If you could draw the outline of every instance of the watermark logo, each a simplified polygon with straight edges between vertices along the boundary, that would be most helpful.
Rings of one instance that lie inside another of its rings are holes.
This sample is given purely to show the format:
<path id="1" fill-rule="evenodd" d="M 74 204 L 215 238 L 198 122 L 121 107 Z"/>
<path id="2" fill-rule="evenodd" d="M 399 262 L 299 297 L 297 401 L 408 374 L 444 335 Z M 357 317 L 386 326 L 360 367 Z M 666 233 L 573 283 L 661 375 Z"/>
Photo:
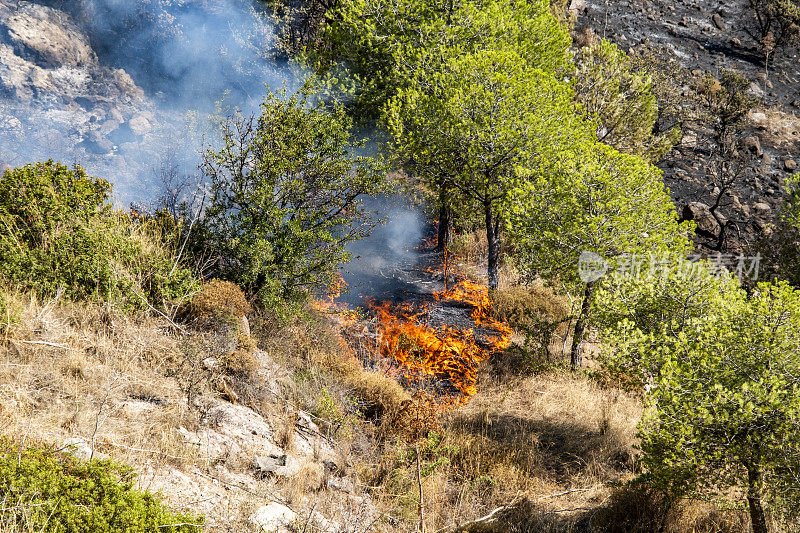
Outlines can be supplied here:
<path id="1" fill-rule="evenodd" d="M 588 283 L 594 282 L 606 274 L 609 268 L 609 263 L 596 253 L 589 251 L 583 251 L 580 255 L 578 265 L 578 273 L 579 277 L 583 282 Z"/>
<path id="2" fill-rule="evenodd" d="M 741 280 L 749 279 L 754 281 L 758 279 L 761 259 L 760 253 L 754 256 L 746 256 L 742 254 L 728 254 L 718 253 L 707 257 L 696 254 L 689 255 L 686 261 L 676 261 L 674 257 L 666 255 L 646 254 L 624 254 L 614 259 L 615 271 L 619 276 L 631 277 L 638 280 L 648 277 L 666 277 L 672 273 L 682 280 L 698 279 L 705 274 L 720 276 L 724 274 L 732 274 Z M 581 280 L 587 283 L 598 280 L 610 270 L 610 263 L 594 252 L 584 250 L 580 255 L 578 263 L 578 273 Z"/>

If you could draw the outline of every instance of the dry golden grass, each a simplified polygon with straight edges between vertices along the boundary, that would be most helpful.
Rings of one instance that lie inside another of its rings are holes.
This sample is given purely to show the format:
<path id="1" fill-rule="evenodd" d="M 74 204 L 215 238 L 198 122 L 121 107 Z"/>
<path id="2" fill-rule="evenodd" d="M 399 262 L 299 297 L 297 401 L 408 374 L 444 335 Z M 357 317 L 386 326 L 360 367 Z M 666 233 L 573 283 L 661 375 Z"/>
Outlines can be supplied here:
<path id="1" fill-rule="evenodd" d="M 234 337 L 232 347 L 216 333 L 178 334 L 168 322 L 145 314 L 129 315 L 102 306 L 55 301 L 41 302 L 30 296 L 15 294 L 14 298 L 22 310 L 20 319 L 0 342 L 0 435 L 13 436 L 22 441 L 41 441 L 58 445 L 69 439 L 81 439 L 97 457 L 110 456 L 133 467 L 140 473 L 139 486 L 145 489 L 161 488 L 169 505 L 207 514 L 214 531 L 248 531 L 247 516 L 258 504 L 263 505 L 265 495 L 280 491 L 289 499 L 299 501 L 321 489 L 321 465 L 310 463 L 292 482 L 258 481 L 250 475 L 251 454 L 230 458 L 221 464 L 210 464 L 203 447 L 187 441 L 178 428 L 194 431 L 210 422 L 203 418 L 204 407 L 215 395 L 226 396 L 217 390 L 220 378 L 226 378 L 243 399 L 243 382 L 264 400 L 264 386 L 258 381 L 259 365 L 253 356 L 254 342 L 248 337 Z M 262 413 L 274 426 L 284 400 L 271 398 Z M 210 371 L 203 357 L 216 353 L 218 361 Z M 214 480 L 221 475 L 236 480 L 231 486 Z M 199 354 L 197 360 L 187 362 L 194 350 Z M 189 399 L 189 383 L 194 387 L 193 397 Z M 244 490 L 235 488 L 246 482 Z"/>
<path id="2" fill-rule="evenodd" d="M 175 339 L 166 332 L 166 324 L 154 325 L 155 319 L 144 316 L 127 316 L 109 309 L 39 301 L 28 296 L 21 319 L 0 350 L 0 393 L 4 397 L 0 430 L 4 434 L 28 435 L 38 440 L 49 441 L 78 437 L 94 444 L 98 452 L 112 452 L 123 459 L 159 456 L 190 462 L 194 460 L 194 452 L 163 432 L 164 427 L 192 426 L 195 418 L 189 411 L 175 382 L 158 373 L 158 368 L 178 351 Z"/>
<path id="3" fill-rule="evenodd" d="M 462 522 L 523 496 L 543 506 L 561 509 L 597 506 L 605 496 L 607 483 L 626 479 L 633 472 L 636 425 L 642 411 L 637 399 L 615 391 L 604 390 L 583 377 L 550 374 L 503 383 L 486 383 L 470 403 L 452 413 L 446 425 L 446 443 L 458 447 L 458 452 L 451 457 L 451 477 L 461 481 L 452 496 L 456 506 L 451 517 Z M 565 491 L 575 491 L 561 496 L 548 496 Z"/>
<path id="4" fill-rule="evenodd" d="M 331 394 L 340 405 L 355 402 L 357 411 L 365 418 L 382 425 L 395 419 L 404 402 L 410 400 L 411 396 L 400 384 L 382 373 L 366 370 L 353 355 L 353 349 L 344 342 L 342 338 L 334 333 L 327 321 L 314 319 L 308 320 L 299 319 L 286 326 L 280 327 L 273 323 L 256 322 L 254 328 L 261 339 L 261 347 L 275 360 L 295 370 L 294 398 L 296 402 L 310 408 L 323 388 Z"/>
<path id="5" fill-rule="evenodd" d="M 39 301 L 29 296 L 12 294 L 21 318 L 0 341 L 0 435 L 56 443 L 76 437 L 141 471 L 140 486 L 164 488 L 169 504 L 209 513 L 216 531 L 247 531 L 247 517 L 261 501 L 259 490 L 280 490 L 293 506 L 316 505 L 316 510 L 356 531 L 404 531 L 416 529 L 418 493 L 413 445 L 395 435 L 411 397 L 395 380 L 363 368 L 325 320 L 301 319 L 287 325 L 260 319 L 253 323 L 262 350 L 286 373 L 279 399 L 266 394 L 262 385 L 263 357 L 254 358 L 253 338 L 229 332 L 178 335 L 167 322 L 148 315 L 126 315 L 108 307 Z M 658 496 L 623 484 L 636 475 L 635 432 L 642 411 L 639 398 L 599 385 L 582 375 L 553 373 L 513 378 L 486 373 L 480 379 L 477 396 L 441 417 L 442 436 L 421 445 L 426 522 L 430 531 L 466 523 L 514 501 L 514 505 L 498 514 L 498 531 L 652 531 L 662 526 L 665 532 L 747 531 L 747 516 L 739 511 L 723 511 L 708 503 L 682 502 L 667 509 Z M 283 446 L 292 448 L 298 408 L 318 414 L 317 422 L 336 442 L 335 470 L 353 480 L 353 492 L 368 490 L 380 513 L 387 516 L 368 527 L 360 517 L 364 510 L 342 493 L 324 490 L 327 474 L 319 463 L 309 462 L 297 476 L 280 486 L 253 479 L 246 491 L 210 482 L 219 466 L 247 478 L 251 457 L 231 457 L 221 465 L 209 465 L 202 448 L 186 442 L 177 428 L 197 429 L 203 425 L 202 404 L 212 395 L 226 396 L 218 381 L 223 378 L 242 402 L 261 412 L 273 425 Z M 181 367 L 194 350 L 203 355 L 214 349 L 218 360 L 213 373 L 199 361 Z M 187 383 L 194 383 L 196 396 L 189 402 Z M 183 480 L 174 491 L 167 480 Z M 206 497 L 218 502 L 203 508 Z"/>

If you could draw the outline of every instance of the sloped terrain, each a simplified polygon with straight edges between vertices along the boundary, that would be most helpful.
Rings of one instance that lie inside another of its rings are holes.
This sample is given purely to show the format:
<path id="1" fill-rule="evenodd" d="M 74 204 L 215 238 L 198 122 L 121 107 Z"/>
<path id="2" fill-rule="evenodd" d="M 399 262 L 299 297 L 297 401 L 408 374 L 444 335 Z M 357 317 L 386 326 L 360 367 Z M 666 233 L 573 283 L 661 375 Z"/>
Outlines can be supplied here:
<path id="1" fill-rule="evenodd" d="M 747 252 L 752 243 L 769 232 L 784 195 L 783 180 L 796 169 L 800 137 L 800 121 L 797 116 L 800 99 L 797 90 L 800 77 L 800 63 L 796 48 L 779 49 L 770 59 L 769 69 L 765 71 L 764 56 L 759 45 L 746 31 L 754 29 L 754 17 L 745 0 L 725 2 L 714 0 L 654 0 L 588 1 L 577 0 L 571 4 L 578 14 L 578 25 L 610 39 L 623 48 L 649 48 L 686 69 L 695 80 L 707 73 L 717 78 L 726 69 L 741 72 L 751 83 L 748 92 L 759 101 L 746 120 L 746 129 L 739 134 L 742 158 L 741 171 L 730 194 L 725 194 L 719 212 L 732 223 L 719 247 L 720 224 L 709 215 L 707 207 L 713 206 L 718 193 L 709 171 L 716 162 L 711 132 L 704 126 L 690 126 L 684 130 L 683 140 L 659 164 L 678 210 L 684 217 L 696 220 L 700 229 L 697 238 L 702 253 L 729 252 Z M 688 97 L 689 86 L 685 86 L 683 94 Z"/>

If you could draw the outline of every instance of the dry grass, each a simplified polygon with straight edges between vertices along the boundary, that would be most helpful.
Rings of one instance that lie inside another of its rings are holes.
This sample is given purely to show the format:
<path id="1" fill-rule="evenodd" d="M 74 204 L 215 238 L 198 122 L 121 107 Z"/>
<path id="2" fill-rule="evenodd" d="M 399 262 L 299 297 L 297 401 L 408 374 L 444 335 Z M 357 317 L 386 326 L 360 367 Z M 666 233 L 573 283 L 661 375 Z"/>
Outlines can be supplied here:
<path id="1" fill-rule="evenodd" d="M 154 318 L 143 316 L 126 316 L 109 309 L 37 301 L 28 296 L 20 322 L 0 349 L 0 393 L 4 397 L 0 430 L 4 434 L 27 435 L 37 440 L 54 441 L 75 437 L 94 442 L 98 452 L 112 452 L 123 459 L 139 459 L 156 455 L 190 463 L 195 459 L 194 452 L 163 432 L 164 427 L 190 426 L 196 422 L 174 381 L 164 377 L 157 369 L 178 352 L 175 338 L 166 333 L 166 328 L 154 327 Z M 138 453 L 133 449 L 147 449 Z"/>
<path id="2" fill-rule="evenodd" d="M 328 321 L 313 319 L 297 319 L 285 327 L 261 320 L 255 322 L 254 329 L 262 340 L 260 345 L 273 359 L 294 370 L 296 377 L 292 394 L 297 405 L 314 410 L 316 400 L 323 389 L 338 403 L 333 409 L 350 411 L 381 426 L 394 420 L 405 402 L 412 397 L 399 383 L 382 373 L 366 370 L 354 356 L 352 347 L 346 344 L 342 338 L 334 333 Z"/>
<path id="3" fill-rule="evenodd" d="M 204 408 L 215 398 L 235 394 L 241 402 L 261 412 L 280 433 L 281 416 L 286 422 L 284 443 L 291 449 L 295 416 L 290 420 L 284 409 L 292 396 L 274 397 L 261 377 L 265 370 L 262 351 L 255 359 L 253 338 L 229 332 L 177 334 L 167 322 L 149 315 L 126 315 L 109 308 L 89 304 L 81 305 L 57 301 L 42 302 L 25 295 L 13 294 L 21 310 L 20 319 L 0 340 L 0 435 L 11 435 L 23 441 L 39 441 L 59 444 L 69 439 L 81 439 L 98 456 L 110 455 L 138 470 L 140 488 L 162 489 L 169 505 L 207 514 L 214 531 L 250 531 L 246 518 L 255 507 L 264 504 L 266 495 L 281 494 L 300 508 L 321 489 L 325 474 L 320 463 L 309 463 L 291 481 L 257 480 L 250 475 L 251 453 L 212 464 L 201 446 L 187 442 L 178 428 L 194 431 L 213 422 L 204 418 Z M 337 451 L 342 451 L 341 470 L 352 471 L 351 449 L 358 448 L 372 452 L 373 448 L 353 437 Z M 340 512 L 341 502 L 327 494 L 332 514 Z M 300 331 L 294 343 L 280 348 L 290 350 L 305 342 Z M 277 354 L 288 361 L 296 352 Z M 331 353 L 323 358 L 336 359 Z"/>
<path id="4" fill-rule="evenodd" d="M 253 328 L 261 349 L 254 358 L 254 338 L 229 332 L 195 333 L 188 337 L 175 334 L 166 322 L 147 315 L 124 315 L 108 307 L 39 301 L 19 294 L 11 294 L 21 318 L 0 342 L 0 435 L 55 443 L 76 437 L 139 470 L 141 488 L 163 488 L 170 504 L 208 513 L 215 531 L 248 531 L 247 517 L 269 492 L 280 491 L 305 519 L 314 509 L 352 531 L 415 530 L 418 496 L 413 446 L 396 435 L 411 397 L 395 380 L 363 368 L 326 321 L 308 318 L 285 324 L 256 319 Z M 666 532 L 746 531 L 748 517 L 739 511 L 723 511 L 710 504 L 686 501 L 669 507 L 654 494 L 624 483 L 636 476 L 635 434 L 642 407 L 636 397 L 600 386 L 581 375 L 552 373 L 522 378 L 486 373 L 480 379 L 477 396 L 441 417 L 442 436 L 422 443 L 423 491 L 427 523 L 431 531 L 467 522 L 514 501 L 515 505 L 498 514 L 499 531 L 588 531 L 622 531 L 652 531 L 663 525 Z M 261 412 L 271 423 L 283 445 L 292 448 L 298 408 L 315 413 L 317 423 L 336 441 L 337 460 L 329 468 L 353 481 L 349 493 L 324 489 L 329 475 L 320 463 L 310 462 L 289 482 L 255 480 L 248 472 L 251 457 L 235 457 L 216 465 L 208 464 L 202 448 L 186 443 L 177 428 L 196 429 L 204 424 L 202 405 L 212 395 L 226 397 L 220 379 L 230 386 L 241 402 Z M 222 469 L 249 483 L 246 491 L 212 481 Z M 265 392 L 263 373 L 279 374 L 280 395 Z M 366 500 L 350 497 L 366 489 L 380 512 L 365 518 Z M 534 303 L 553 303 L 541 312 L 556 313 L 562 308 L 540 294 L 533 294 Z M 509 293 L 508 313 L 513 311 L 517 295 Z M 207 359 L 210 353 L 217 362 L 209 371 Z M 195 388 L 194 401 L 187 392 L 190 382 Z"/>
<path id="5" fill-rule="evenodd" d="M 486 256 L 488 246 L 485 231 L 478 230 L 474 230 L 469 232 L 457 233 L 454 237 L 451 247 L 451 252 L 462 261 L 468 264 L 476 264 L 482 261 Z"/>
<path id="6" fill-rule="evenodd" d="M 463 521 L 509 502 L 521 494 L 543 506 L 560 509 L 598 506 L 605 496 L 607 483 L 626 479 L 633 473 L 635 433 L 642 409 L 637 399 L 615 391 L 603 390 L 585 378 L 550 374 L 505 383 L 485 384 L 483 390 L 467 405 L 452 413 L 446 426 L 447 440 L 460 450 L 451 458 L 451 477 L 463 481 L 452 496 L 456 506 L 452 518 Z M 562 496 L 538 501 L 545 496 L 575 489 L 580 489 Z"/>
<path id="7" fill-rule="evenodd" d="M 641 483 L 634 482 L 614 489 L 606 506 L 597 512 L 593 524 L 598 530 L 611 533 L 648 533 L 654 531 L 669 533 L 695 532 L 700 533 L 724 532 L 729 533 L 747 533 L 751 530 L 748 513 L 742 509 L 723 508 L 710 502 L 687 500 L 675 502 L 668 500 L 662 495 Z M 786 528 L 774 523 L 771 531 L 780 531 Z"/>

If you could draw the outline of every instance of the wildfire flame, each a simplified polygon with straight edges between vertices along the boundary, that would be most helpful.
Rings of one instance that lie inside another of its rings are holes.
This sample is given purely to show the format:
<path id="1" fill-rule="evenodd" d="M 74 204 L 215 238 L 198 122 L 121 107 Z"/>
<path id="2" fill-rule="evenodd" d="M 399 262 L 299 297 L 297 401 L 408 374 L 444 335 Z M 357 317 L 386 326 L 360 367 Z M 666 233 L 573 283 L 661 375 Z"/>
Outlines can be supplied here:
<path id="1" fill-rule="evenodd" d="M 344 312 L 348 310 L 334 302 L 348 286 L 341 273 L 336 273 L 331 282 L 326 289 L 325 293 L 317 296 L 313 298 L 311 304 L 314 309 L 321 312 L 331 311 L 336 312 Z"/>
<path id="2" fill-rule="evenodd" d="M 509 346 L 512 330 L 506 324 L 491 317 L 491 301 L 486 287 L 465 279 L 450 288 L 434 293 L 434 300 L 455 302 L 472 308 L 471 317 L 475 325 L 485 330 L 484 339 L 477 340 L 475 328 L 460 329 L 443 324 L 432 325 L 428 323 L 430 304 L 424 304 L 417 311 L 409 303 L 393 309 L 389 302 L 368 302 L 368 306 L 375 312 L 380 325 L 379 349 L 382 356 L 392 358 L 405 370 L 404 377 L 411 381 L 430 376 L 445 381 L 459 391 L 463 402 L 476 392 L 477 370 L 481 362 Z"/>
<path id="3" fill-rule="evenodd" d="M 364 321 L 355 310 L 334 301 L 347 286 L 341 275 L 332 283 L 327 293 L 314 300 L 315 308 L 331 317 L 351 340 L 358 339 L 366 345 L 369 354 L 392 361 L 387 370 L 390 375 L 399 375 L 410 383 L 432 380 L 446 390 L 437 400 L 442 406 L 456 402 L 463 402 L 476 393 L 477 371 L 480 363 L 509 346 L 512 330 L 508 325 L 494 318 L 491 313 L 491 303 L 488 288 L 464 277 L 449 266 L 452 255 L 445 251 L 442 265 L 425 268 L 429 273 L 443 276 L 444 289 L 433 293 L 432 299 L 395 305 L 367 298 L 366 305 L 374 314 L 377 328 L 365 326 Z M 470 309 L 471 327 L 456 327 L 431 316 L 435 306 Z M 448 285 L 449 277 L 461 278 L 457 283 Z M 355 355 L 352 345 L 347 352 Z"/>

